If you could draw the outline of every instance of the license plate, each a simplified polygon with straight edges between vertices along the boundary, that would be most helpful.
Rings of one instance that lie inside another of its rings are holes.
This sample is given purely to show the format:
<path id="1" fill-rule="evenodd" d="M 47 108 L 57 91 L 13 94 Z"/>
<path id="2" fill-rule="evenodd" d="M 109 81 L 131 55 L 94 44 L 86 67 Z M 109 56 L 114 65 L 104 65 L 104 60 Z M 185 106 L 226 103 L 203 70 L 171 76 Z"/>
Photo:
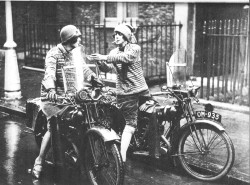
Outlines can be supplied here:
<path id="1" fill-rule="evenodd" d="M 218 122 L 221 122 L 221 117 L 223 117 L 219 114 L 215 112 L 200 111 L 196 111 L 195 117 L 198 119 L 202 119 L 207 118 L 205 119 L 210 119 L 214 120 Z"/>

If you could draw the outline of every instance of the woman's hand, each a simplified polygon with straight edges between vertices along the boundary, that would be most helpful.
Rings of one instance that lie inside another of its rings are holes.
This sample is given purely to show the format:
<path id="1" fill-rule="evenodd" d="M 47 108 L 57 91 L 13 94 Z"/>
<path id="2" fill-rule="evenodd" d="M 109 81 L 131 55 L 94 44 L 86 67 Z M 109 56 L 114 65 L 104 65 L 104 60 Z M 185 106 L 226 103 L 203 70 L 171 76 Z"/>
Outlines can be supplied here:
<path id="1" fill-rule="evenodd" d="M 57 96 L 55 89 L 50 89 L 46 96 L 46 100 L 47 99 L 52 102 L 56 102 L 58 98 L 58 94 Z"/>
<path id="2" fill-rule="evenodd" d="M 106 61 L 107 59 L 107 55 L 103 55 L 96 53 L 94 54 L 88 55 L 88 57 L 87 58 L 91 61 Z"/>

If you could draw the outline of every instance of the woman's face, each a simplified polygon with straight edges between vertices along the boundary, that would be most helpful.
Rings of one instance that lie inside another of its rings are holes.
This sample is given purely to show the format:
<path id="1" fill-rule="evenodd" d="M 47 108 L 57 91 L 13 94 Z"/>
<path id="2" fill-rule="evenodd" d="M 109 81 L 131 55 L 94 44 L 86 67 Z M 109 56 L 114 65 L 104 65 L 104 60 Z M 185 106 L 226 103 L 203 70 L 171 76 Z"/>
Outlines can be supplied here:
<path id="1" fill-rule="evenodd" d="M 80 37 L 76 37 L 76 39 L 75 43 L 72 43 L 72 47 L 74 48 L 78 47 L 81 43 L 81 37 L 79 36 Z"/>
<path id="2" fill-rule="evenodd" d="M 124 35 L 119 32 L 115 32 L 114 37 L 115 41 L 113 42 L 118 45 L 122 45 L 125 41 L 123 37 L 123 36 Z"/>

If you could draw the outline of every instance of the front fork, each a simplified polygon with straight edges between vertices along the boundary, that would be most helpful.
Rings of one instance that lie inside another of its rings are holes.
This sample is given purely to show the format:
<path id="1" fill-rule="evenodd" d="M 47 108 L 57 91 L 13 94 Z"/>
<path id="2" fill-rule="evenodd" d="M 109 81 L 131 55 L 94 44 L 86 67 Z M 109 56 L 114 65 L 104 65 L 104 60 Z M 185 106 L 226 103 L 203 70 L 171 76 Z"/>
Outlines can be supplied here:
<path id="1" fill-rule="evenodd" d="M 97 151 L 96 151 L 95 147 L 94 136 L 90 134 L 88 137 L 88 141 L 90 145 L 90 148 L 91 152 L 94 162 L 94 167 L 95 171 L 99 171 L 103 169 L 102 168 L 108 165 L 109 165 L 108 156 L 106 146 L 104 142 L 98 138 L 98 140 L 96 141 L 100 142 L 99 145 L 100 143 L 101 155 L 103 155 L 104 153 L 105 158 L 104 156 L 105 161 L 100 161 L 100 159 L 98 159 L 96 155 L 95 155 Z M 103 159 L 102 157 L 101 159 Z"/>

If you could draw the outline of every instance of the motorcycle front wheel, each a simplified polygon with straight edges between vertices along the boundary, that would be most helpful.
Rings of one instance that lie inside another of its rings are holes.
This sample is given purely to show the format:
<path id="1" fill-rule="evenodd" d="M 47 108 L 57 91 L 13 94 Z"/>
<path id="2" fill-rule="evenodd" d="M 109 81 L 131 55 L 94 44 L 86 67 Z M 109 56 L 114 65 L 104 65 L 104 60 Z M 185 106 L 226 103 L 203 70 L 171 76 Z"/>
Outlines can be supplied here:
<path id="1" fill-rule="evenodd" d="M 201 180 L 208 181 L 212 181 L 217 180 L 221 178 L 227 174 L 230 170 L 234 162 L 235 152 L 233 144 L 229 137 L 225 131 L 221 131 L 214 127 L 206 124 L 202 124 L 200 125 L 194 125 L 189 127 L 182 135 L 179 142 L 178 151 L 178 155 L 182 166 L 187 173 L 196 178 Z"/>
<path id="2" fill-rule="evenodd" d="M 88 140 L 85 152 L 84 162 L 87 174 L 92 185 L 122 185 L 124 180 L 124 173 L 122 159 L 119 151 L 118 150 L 117 146 L 113 141 L 104 143 L 103 139 L 98 135 L 96 134 L 90 134 L 88 138 Z"/>

